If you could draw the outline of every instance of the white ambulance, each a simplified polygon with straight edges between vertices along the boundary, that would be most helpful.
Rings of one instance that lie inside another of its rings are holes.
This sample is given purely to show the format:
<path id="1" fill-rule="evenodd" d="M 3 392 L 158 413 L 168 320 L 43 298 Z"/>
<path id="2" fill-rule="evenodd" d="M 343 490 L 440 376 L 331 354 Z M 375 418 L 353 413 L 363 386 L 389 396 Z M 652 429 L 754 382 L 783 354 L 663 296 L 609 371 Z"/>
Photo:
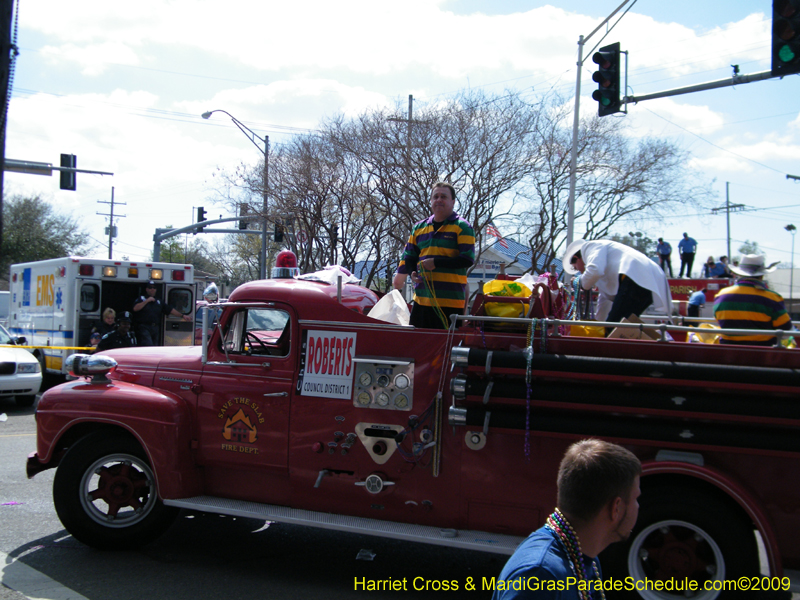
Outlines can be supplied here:
<path id="1" fill-rule="evenodd" d="M 43 373 L 66 374 L 64 363 L 67 356 L 88 348 L 91 330 L 101 322 L 103 310 L 110 307 L 119 315 L 130 310 L 136 322 L 133 306 L 138 297 L 144 295 L 147 282 L 153 279 L 158 285 L 157 298 L 184 314 L 193 315 L 196 292 L 193 265 L 156 262 L 136 262 L 74 257 L 67 257 L 12 265 L 10 271 L 10 303 L 7 327 L 13 335 L 25 336 L 28 346 L 41 363 Z M 161 344 L 168 346 L 192 345 L 194 337 L 193 324 L 172 316 L 162 316 L 160 327 Z"/>

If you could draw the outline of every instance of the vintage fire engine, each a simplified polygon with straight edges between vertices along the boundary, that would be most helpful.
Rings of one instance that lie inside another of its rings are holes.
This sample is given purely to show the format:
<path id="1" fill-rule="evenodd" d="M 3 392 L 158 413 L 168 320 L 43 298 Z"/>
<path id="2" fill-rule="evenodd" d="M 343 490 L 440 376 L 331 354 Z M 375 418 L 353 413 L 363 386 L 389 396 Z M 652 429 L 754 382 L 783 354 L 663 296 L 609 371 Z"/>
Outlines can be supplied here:
<path id="1" fill-rule="evenodd" d="M 100 548 L 130 548 L 156 539 L 182 508 L 510 554 L 522 538 L 541 525 L 555 505 L 557 466 L 568 444 L 591 435 L 626 445 L 644 463 L 638 524 L 627 543 L 613 545 L 602 559 L 606 575 L 654 579 L 724 580 L 800 567 L 800 351 L 668 342 L 665 325 L 656 326 L 653 340 L 570 336 L 565 323 L 550 319 L 484 317 L 484 298 L 479 295 L 469 314 L 448 331 L 420 329 L 378 321 L 367 314 L 378 298 L 364 287 L 277 278 L 246 284 L 234 290 L 207 342 L 198 347 L 134 348 L 72 358 L 71 369 L 80 378 L 45 392 L 39 403 L 37 452 L 28 459 L 28 476 L 55 467 L 54 505 L 66 529 L 81 542 Z M 550 291 L 542 289 L 526 300 L 529 315 L 549 316 Z"/>

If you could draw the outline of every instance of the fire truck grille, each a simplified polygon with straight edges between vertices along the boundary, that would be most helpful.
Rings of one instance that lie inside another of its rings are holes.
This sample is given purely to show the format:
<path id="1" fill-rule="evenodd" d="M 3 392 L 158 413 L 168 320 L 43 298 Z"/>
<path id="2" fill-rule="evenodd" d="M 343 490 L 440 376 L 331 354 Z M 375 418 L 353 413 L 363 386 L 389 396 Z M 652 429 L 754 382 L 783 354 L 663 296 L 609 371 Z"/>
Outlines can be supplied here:
<path id="1" fill-rule="evenodd" d="M 16 362 L 0 362 L 0 376 L 5 375 L 13 375 L 16 371 Z"/>

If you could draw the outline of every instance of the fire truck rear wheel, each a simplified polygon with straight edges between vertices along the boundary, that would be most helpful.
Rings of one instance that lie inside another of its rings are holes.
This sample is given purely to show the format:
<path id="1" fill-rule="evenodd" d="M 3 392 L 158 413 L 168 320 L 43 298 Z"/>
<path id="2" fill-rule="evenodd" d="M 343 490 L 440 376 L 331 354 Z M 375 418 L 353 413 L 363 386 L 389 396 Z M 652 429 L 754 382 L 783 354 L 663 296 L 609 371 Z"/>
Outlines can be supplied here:
<path id="1" fill-rule="evenodd" d="M 605 576 L 624 581 L 627 576 L 639 583 L 638 590 L 621 595 L 613 594 L 614 598 L 627 597 L 648 600 L 660 600 L 686 597 L 685 593 L 679 589 L 669 592 L 644 589 L 644 582 L 671 579 L 679 585 L 687 579 L 697 581 L 699 588 L 694 594 L 688 593 L 696 600 L 712 600 L 726 598 L 725 594 L 713 590 L 722 581 L 757 575 L 760 571 L 759 555 L 753 526 L 741 513 L 731 506 L 706 495 L 690 491 L 659 488 L 647 490 L 640 499 L 640 510 L 636 525 L 626 543 L 611 545 L 601 558 Z M 706 584 L 712 589 L 704 591 Z"/>
<path id="2" fill-rule="evenodd" d="M 103 549 L 131 549 L 149 543 L 165 532 L 177 515 L 178 509 L 165 506 L 157 496 L 154 475 L 144 452 L 140 445 L 132 438 L 112 432 L 97 432 L 81 439 L 68 450 L 57 469 L 53 489 L 55 507 L 62 524 L 78 540 L 92 547 Z"/>

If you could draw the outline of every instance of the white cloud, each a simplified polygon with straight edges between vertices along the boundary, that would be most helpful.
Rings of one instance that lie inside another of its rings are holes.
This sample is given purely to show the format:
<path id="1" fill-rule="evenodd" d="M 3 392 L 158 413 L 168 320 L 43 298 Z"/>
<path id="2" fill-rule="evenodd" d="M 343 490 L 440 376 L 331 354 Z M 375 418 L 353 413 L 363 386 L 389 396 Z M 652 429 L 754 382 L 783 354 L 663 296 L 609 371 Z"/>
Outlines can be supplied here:
<path id="1" fill-rule="evenodd" d="M 539 92 L 554 87 L 571 107 L 578 36 L 592 31 L 602 19 L 547 5 L 511 14 L 455 14 L 443 0 L 409 0 L 403 4 L 365 0 L 229 1 L 223 4 L 206 0 L 142 0 L 125 6 L 105 0 L 37 0 L 35 12 L 21 5 L 19 43 L 25 50 L 28 36 L 35 38 L 36 52 L 23 52 L 16 75 L 19 87 L 49 94 L 14 95 L 9 115 L 8 157 L 57 162 L 59 152 L 76 153 L 80 167 L 116 172 L 115 178 L 79 175 L 77 192 L 58 192 L 55 178 L 7 174 L 10 188 L 43 191 L 86 221 L 97 235 L 104 223 L 96 200 L 108 200 L 112 184 L 118 200 L 128 204 L 119 223 L 120 241 L 149 250 L 154 227 L 188 224 L 193 206 L 209 206 L 207 184 L 216 168 L 257 163 L 261 156 L 222 114 L 203 122 L 201 112 L 223 108 L 275 143 L 282 141 L 281 126 L 315 130 L 323 117 L 339 113 L 352 116 L 372 107 L 403 106 L 409 92 L 419 101 L 435 102 L 469 85 L 500 92 L 500 86 Z M 753 115 L 735 111 L 736 103 L 749 102 L 753 113 L 763 102 L 750 88 L 758 87 L 766 97 L 788 99 L 771 112 L 784 114 L 797 90 L 796 78 L 788 78 L 768 88 L 766 83 L 739 87 L 735 91 L 652 100 L 633 107 L 625 118 L 633 134 L 669 137 L 696 153 L 693 163 L 711 177 L 758 179 L 762 167 L 717 149 L 696 136 L 770 166 L 797 164 L 799 116 L 749 123 Z M 694 83 L 729 76 L 731 64 L 741 63 L 743 73 L 769 68 L 769 19 L 763 14 L 737 10 L 737 19 L 702 30 L 686 26 L 694 17 L 676 13 L 674 22 L 658 22 L 646 15 L 647 3 L 637 3 L 601 44 L 619 40 L 630 53 L 629 85 L 636 94 L 644 94 Z M 588 43 L 584 54 L 582 114 L 596 111 L 590 79 L 594 66 L 588 53 L 602 35 L 602 30 Z M 491 13 L 502 13 L 496 2 Z"/>
<path id="2" fill-rule="evenodd" d="M 631 14 L 621 21 L 616 36 L 624 40 L 623 50 L 629 50 L 630 74 L 636 81 L 656 84 L 663 80 L 693 73 L 702 73 L 720 68 L 729 69 L 731 64 L 741 63 L 742 72 L 750 72 L 766 66 L 769 60 L 770 20 L 762 13 L 754 13 L 738 21 L 700 33 L 678 23 L 659 23 L 647 16 Z M 760 57 L 758 64 L 752 67 L 748 64 L 755 57 Z"/>
<path id="3" fill-rule="evenodd" d="M 44 59 L 55 64 L 71 61 L 82 65 L 82 74 L 88 76 L 96 76 L 101 74 L 113 63 L 118 64 L 139 65 L 139 58 L 135 51 L 127 45 L 116 42 L 104 42 L 104 43 L 81 46 L 71 43 L 60 46 L 46 46 L 40 51 Z"/>
<path id="4" fill-rule="evenodd" d="M 678 134 L 682 130 L 701 135 L 707 135 L 721 130 L 724 126 L 724 115 L 705 104 L 690 104 L 688 95 L 686 100 L 681 101 L 670 98 L 657 99 L 636 105 L 629 105 L 629 117 L 639 134 L 664 135 L 668 136 Z"/>
<path id="5" fill-rule="evenodd" d="M 358 87 L 349 86 L 330 79 L 299 79 L 277 81 L 267 85 L 259 85 L 221 91 L 208 100 L 180 102 L 176 105 L 189 114 L 200 114 L 208 110 L 223 109 L 242 121 L 251 120 L 286 125 L 297 128 L 315 129 L 323 117 L 338 113 L 353 116 L 371 108 L 388 105 L 389 100 L 385 95 Z"/>

